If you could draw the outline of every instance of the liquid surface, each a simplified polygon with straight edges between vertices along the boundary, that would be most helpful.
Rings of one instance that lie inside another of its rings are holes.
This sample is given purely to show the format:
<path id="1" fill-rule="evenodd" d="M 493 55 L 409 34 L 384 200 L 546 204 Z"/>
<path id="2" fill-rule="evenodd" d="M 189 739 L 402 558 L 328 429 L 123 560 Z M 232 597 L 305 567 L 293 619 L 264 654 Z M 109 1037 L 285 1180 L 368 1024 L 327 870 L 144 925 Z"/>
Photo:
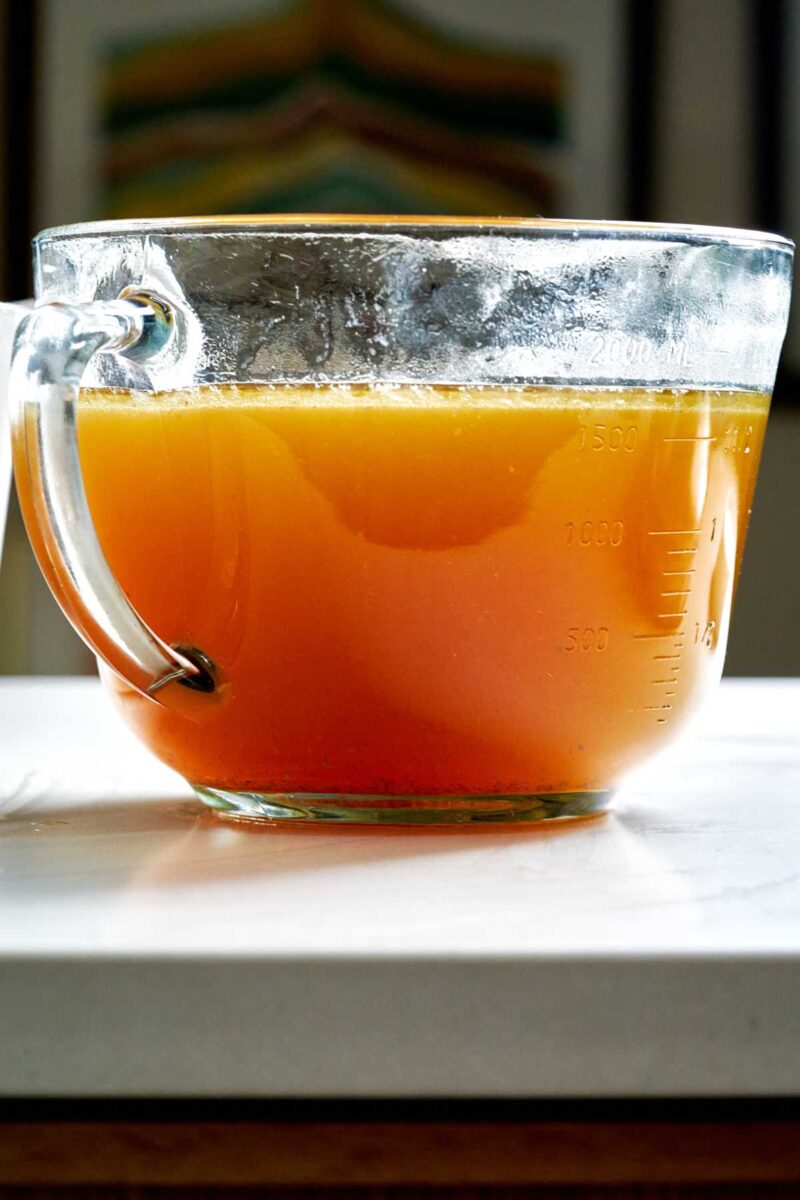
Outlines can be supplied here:
<path id="1" fill-rule="evenodd" d="M 116 685 L 126 716 L 155 752 L 194 783 L 237 791 L 382 794 L 518 794 L 605 789 L 671 735 L 719 675 L 769 401 L 754 394 L 577 390 L 248 386 L 159 395 L 85 391 L 79 409 L 80 451 L 91 510 L 109 563 L 139 612 L 166 642 L 198 647 L 217 667 L 221 686 L 212 697 L 181 690 L 179 715 Z"/>

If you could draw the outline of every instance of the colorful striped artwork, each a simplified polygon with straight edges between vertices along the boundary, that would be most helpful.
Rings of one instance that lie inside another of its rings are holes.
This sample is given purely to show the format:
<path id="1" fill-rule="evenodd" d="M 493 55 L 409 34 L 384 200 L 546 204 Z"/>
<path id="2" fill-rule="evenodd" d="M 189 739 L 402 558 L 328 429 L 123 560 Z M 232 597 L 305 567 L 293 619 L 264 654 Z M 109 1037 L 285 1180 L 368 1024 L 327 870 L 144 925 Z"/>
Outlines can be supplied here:
<path id="1" fill-rule="evenodd" d="M 515 215 L 556 215 L 559 210 L 559 154 L 565 142 L 566 64 L 558 58 L 478 44 L 425 22 L 385 0 L 294 0 L 267 16 L 109 44 L 103 62 L 103 126 L 100 149 L 105 217 L 277 211 Z"/>

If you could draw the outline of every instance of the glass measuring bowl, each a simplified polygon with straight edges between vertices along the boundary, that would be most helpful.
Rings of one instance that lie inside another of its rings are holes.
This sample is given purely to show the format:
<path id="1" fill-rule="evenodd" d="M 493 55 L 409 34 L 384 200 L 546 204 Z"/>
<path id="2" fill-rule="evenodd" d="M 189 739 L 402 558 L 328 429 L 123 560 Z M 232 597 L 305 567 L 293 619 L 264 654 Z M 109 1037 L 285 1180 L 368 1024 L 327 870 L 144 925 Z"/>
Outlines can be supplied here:
<path id="1" fill-rule="evenodd" d="M 249 819 L 405 823 L 539 820 L 602 810 L 623 774 L 672 737 L 719 678 L 769 402 L 788 312 L 792 246 L 781 238 L 741 231 L 600 223 L 268 217 L 84 225 L 45 232 L 36 241 L 37 310 L 23 325 L 12 372 L 16 475 L 25 519 L 43 571 L 67 615 L 99 656 L 104 680 L 131 726 L 217 810 Z"/>

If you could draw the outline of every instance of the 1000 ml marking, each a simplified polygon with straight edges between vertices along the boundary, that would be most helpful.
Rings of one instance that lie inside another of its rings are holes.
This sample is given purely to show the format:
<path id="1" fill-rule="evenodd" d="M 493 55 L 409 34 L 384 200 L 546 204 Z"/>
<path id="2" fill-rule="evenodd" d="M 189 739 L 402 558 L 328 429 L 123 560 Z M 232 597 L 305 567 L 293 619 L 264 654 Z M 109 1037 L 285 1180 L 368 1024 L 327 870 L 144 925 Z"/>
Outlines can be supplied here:
<path id="1" fill-rule="evenodd" d="M 567 533 L 567 546 L 606 546 L 617 547 L 622 544 L 624 531 L 624 523 L 620 520 L 611 521 L 605 520 L 596 521 L 586 520 L 580 523 L 574 522 L 568 522 L 566 527 Z"/>

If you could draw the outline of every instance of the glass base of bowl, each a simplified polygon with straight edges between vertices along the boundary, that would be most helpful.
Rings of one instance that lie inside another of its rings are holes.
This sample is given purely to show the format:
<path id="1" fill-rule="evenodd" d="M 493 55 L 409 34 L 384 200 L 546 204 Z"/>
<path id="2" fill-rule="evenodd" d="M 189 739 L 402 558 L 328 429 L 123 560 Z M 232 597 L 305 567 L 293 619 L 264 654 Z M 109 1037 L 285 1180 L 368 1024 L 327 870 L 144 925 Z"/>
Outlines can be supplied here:
<path id="1" fill-rule="evenodd" d="M 519 824 L 579 818 L 602 812 L 607 808 L 613 793 L 609 791 L 510 795 L 442 796 L 370 795 L 238 792 L 195 785 L 195 794 L 219 815 L 230 819 L 270 823 L 333 823 L 373 826 Z"/>

